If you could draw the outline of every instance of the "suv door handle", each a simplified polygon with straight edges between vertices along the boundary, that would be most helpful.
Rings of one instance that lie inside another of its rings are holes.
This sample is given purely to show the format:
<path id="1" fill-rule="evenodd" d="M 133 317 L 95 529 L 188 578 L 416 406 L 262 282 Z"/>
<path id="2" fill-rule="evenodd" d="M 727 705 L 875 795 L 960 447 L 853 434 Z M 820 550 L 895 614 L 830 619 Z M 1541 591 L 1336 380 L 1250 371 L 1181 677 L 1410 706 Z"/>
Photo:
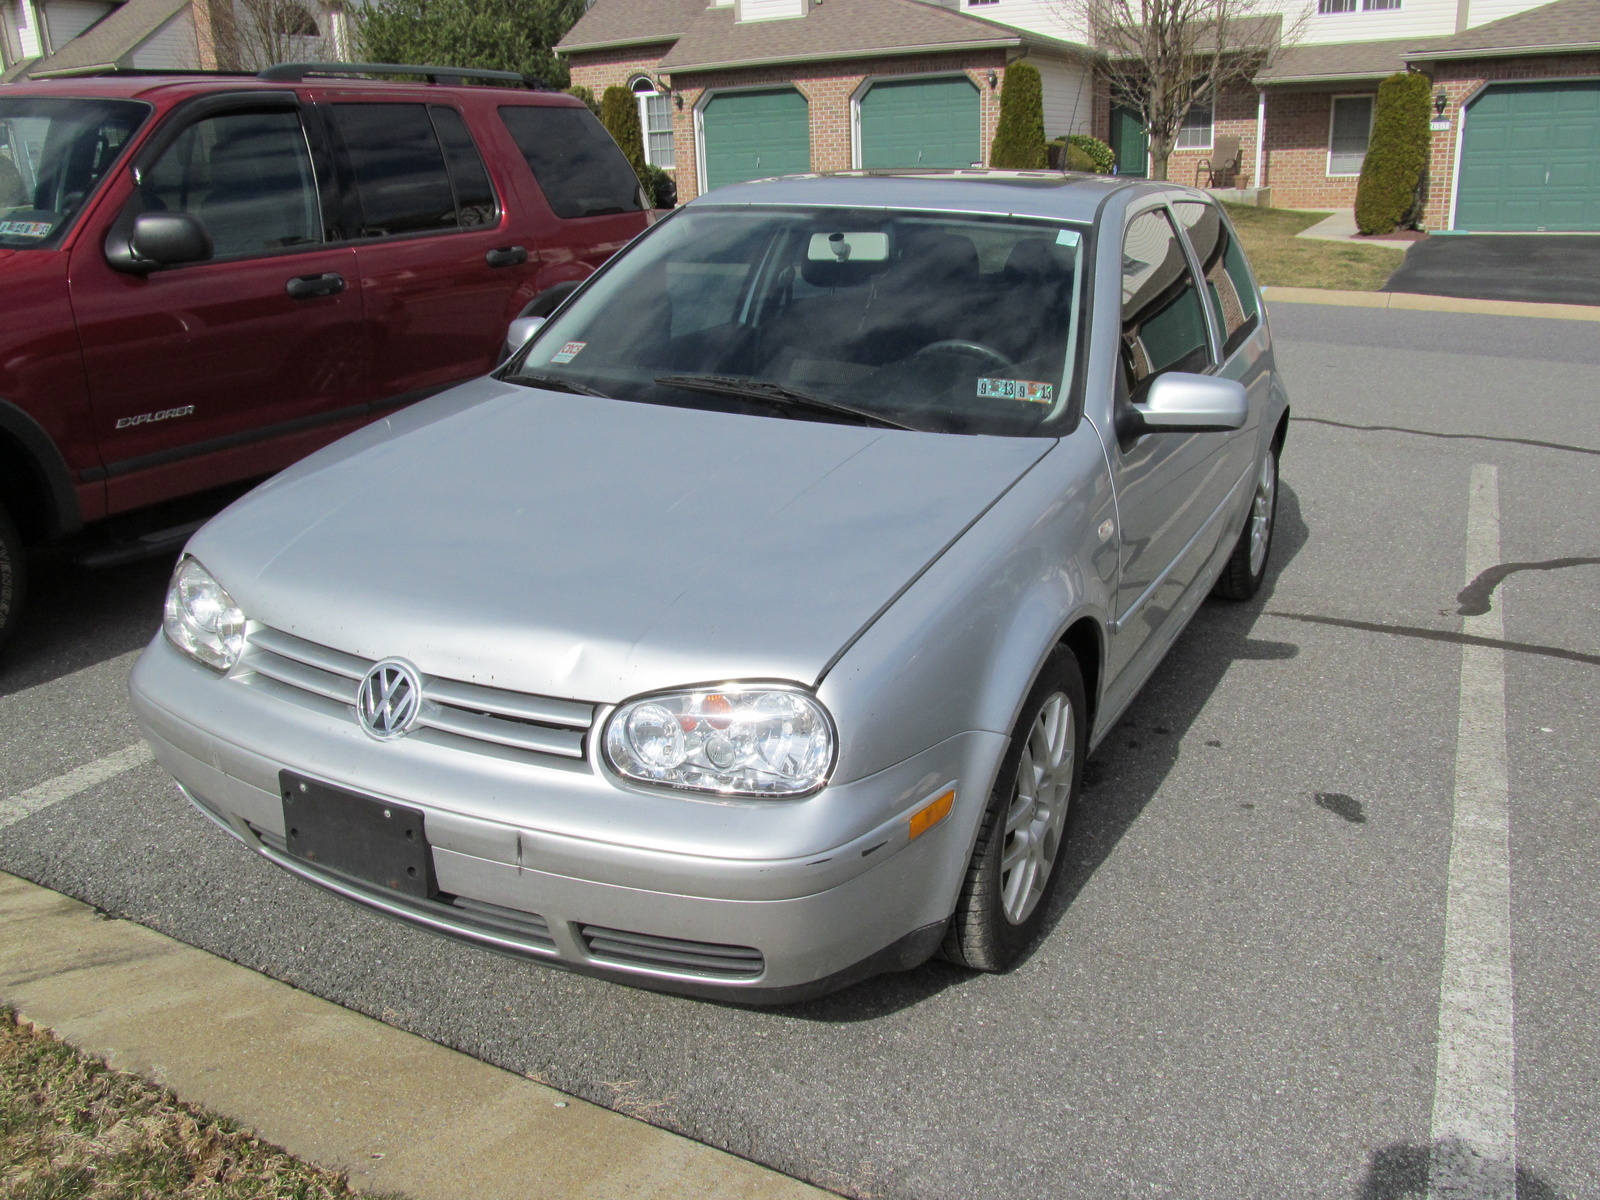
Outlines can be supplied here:
<path id="1" fill-rule="evenodd" d="M 487 265 L 493 268 L 525 264 L 529 257 L 527 249 L 521 245 L 508 247 L 492 249 L 486 252 L 485 259 Z"/>
<path id="2" fill-rule="evenodd" d="M 305 299 L 337 295 L 345 290 L 346 282 L 340 274 L 331 272 L 326 274 L 302 276 L 289 279 L 286 284 L 286 292 L 292 299 Z"/>

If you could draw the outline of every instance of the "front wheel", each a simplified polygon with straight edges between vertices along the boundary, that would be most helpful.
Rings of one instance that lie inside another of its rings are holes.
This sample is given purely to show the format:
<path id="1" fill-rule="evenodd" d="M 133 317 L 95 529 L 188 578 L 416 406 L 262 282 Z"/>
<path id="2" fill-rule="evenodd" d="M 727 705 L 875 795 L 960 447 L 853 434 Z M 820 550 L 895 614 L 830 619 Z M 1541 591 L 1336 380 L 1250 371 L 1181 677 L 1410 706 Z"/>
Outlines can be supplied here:
<path id="1" fill-rule="evenodd" d="M 0 507 L 0 648 L 3 648 L 16 626 L 23 603 L 26 580 L 26 565 L 21 538 L 4 507 Z"/>
<path id="2" fill-rule="evenodd" d="M 1278 488 L 1278 447 L 1271 447 L 1264 459 L 1246 525 L 1227 563 L 1213 588 L 1213 595 L 1227 600 L 1244 601 L 1254 596 L 1264 580 L 1274 531 Z"/>
<path id="3" fill-rule="evenodd" d="M 998 973 L 1014 965 L 1037 935 L 1056 881 L 1073 805 L 1079 792 L 1086 741 L 1084 688 L 1076 659 L 1070 651 L 1058 651 L 1045 667 L 1024 704 L 980 830 L 942 952 L 948 960 L 976 969 Z"/>

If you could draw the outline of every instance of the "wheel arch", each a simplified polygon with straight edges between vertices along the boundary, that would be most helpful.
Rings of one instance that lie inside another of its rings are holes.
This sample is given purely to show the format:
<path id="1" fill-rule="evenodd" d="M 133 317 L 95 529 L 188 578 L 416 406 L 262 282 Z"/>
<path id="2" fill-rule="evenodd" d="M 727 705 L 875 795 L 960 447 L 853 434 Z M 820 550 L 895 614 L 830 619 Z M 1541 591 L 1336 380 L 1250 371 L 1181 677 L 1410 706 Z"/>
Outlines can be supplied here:
<path id="1" fill-rule="evenodd" d="M 49 541 L 82 528 L 81 513 L 69 470 L 50 435 L 25 411 L 0 397 L 0 497 L 25 540 L 32 542 Z"/>

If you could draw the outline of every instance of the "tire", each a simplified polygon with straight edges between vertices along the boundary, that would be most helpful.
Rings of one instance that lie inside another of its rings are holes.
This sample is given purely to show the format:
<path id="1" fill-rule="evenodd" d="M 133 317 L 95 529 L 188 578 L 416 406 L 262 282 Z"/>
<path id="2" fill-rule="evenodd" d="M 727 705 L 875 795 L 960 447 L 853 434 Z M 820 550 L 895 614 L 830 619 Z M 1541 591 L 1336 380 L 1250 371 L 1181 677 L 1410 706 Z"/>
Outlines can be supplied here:
<path id="1" fill-rule="evenodd" d="M 1045 666 L 1023 706 L 984 818 L 941 952 L 951 962 L 982 971 L 1001 972 L 1014 966 L 1037 936 L 1060 873 L 1059 866 L 1081 783 L 1086 740 L 1084 687 L 1076 658 L 1069 650 L 1058 650 Z M 1041 813 L 1038 759 L 1042 757 L 1056 757 L 1053 803 Z M 1007 869 L 1004 858 L 1022 849 L 1023 859 Z M 1023 794 L 1032 778 L 1034 791 L 1032 800 Z M 1031 867 L 1033 876 L 1018 875 Z"/>
<path id="2" fill-rule="evenodd" d="M 1212 590 L 1213 596 L 1234 601 L 1245 601 L 1255 596 L 1265 578 L 1275 527 L 1278 485 L 1279 446 L 1273 445 L 1265 457 L 1247 521 L 1234 550 Z"/>
<path id="3" fill-rule="evenodd" d="M 26 591 L 26 561 L 20 536 L 4 507 L 0 507 L 0 649 L 2 649 L 18 623 Z"/>

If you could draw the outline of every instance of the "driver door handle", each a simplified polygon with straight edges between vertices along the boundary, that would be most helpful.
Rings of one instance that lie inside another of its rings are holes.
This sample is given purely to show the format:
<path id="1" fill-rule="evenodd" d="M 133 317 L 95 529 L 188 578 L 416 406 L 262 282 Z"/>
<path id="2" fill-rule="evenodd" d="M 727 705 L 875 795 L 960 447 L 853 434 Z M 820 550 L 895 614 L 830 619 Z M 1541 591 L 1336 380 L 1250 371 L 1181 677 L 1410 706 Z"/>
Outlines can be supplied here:
<path id="1" fill-rule="evenodd" d="M 492 249 L 486 252 L 485 259 L 487 265 L 493 268 L 526 264 L 529 256 L 527 249 L 521 245 L 508 247 Z"/>
<path id="2" fill-rule="evenodd" d="M 318 275 L 308 275 L 289 279 L 286 284 L 286 292 L 292 299 L 305 299 L 337 295 L 345 290 L 346 282 L 340 274 L 332 272 Z"/>

